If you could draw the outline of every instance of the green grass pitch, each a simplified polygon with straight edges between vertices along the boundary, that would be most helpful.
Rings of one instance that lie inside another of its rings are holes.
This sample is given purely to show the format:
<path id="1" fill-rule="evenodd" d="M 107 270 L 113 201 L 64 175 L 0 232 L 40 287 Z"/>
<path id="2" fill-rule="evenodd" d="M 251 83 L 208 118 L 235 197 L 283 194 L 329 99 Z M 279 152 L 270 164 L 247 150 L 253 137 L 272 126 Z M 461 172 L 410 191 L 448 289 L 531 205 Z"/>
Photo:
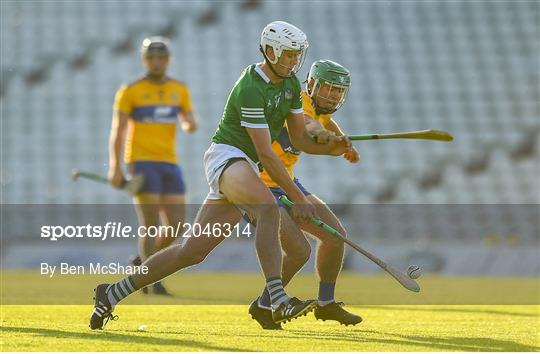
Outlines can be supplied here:
<path id="1" fill-rule="evenodd" d="M 23 272 L 2 272 L 1 351 L 540 351 L 540 306 L 536 304 L 522 305 L 430 305 L 406 304 L 376 305 L 379 294 L 392 293 L 402 296 L 405 302 L 409 302 L 409 294 L 385 275 L 361 276 L 344 273 L 338 285 L 337 294 L 340 300 L 358 304 L 347 308 L 361 315 L 365 321 L 354 327 L 345 327 L 333 322 L 316 321 L 312 314 L 286 324 L 283 331 L 262 331 L 247 313 L 247 302 L 258 292 L 252 285 L 260 283 L 259 275 L 236 273 L 183 273 L 166 280 L 177 297 L 170 299 L 147 297 L 137 293 L 124 304 L 119 305 L 114 313 L 120 316 L 118 321 L 110 322 L 104 331 L 89 331 L 88 318 L 91 311 L 91 291 L 96 279 L 85 277 L 58 279 L 70 284 L 64 291 L 73 299 L 84 295 L 85 301 L 72 305 L 28 305 L 35 296 L 48 293 L 47 281 L 33 273 Z M 498 280 L 482 278 L 443 278 L 426 276 L 421 282 L 424 297 L 440 303 L 442 291 L 434 292 L 436 284 L 448 284 L 448 290 L 461 286 L 460 293 L 475 292 L 469 285 L 479 283 L 483 286 L 497 282 L 500 289 L 506 289 L 502 283 L 521 286 L 516 290 L 538 290 L 537 279 L 514 279 Z M 301 296 L 316 293 L 314 275 L 302 273 L 290 288 L 290 293 Z M 221 286 L 225 283 L 229 284 L 230 292 Z M 139 331 L 140 325 L 146 325 L 146 331 Z"/>

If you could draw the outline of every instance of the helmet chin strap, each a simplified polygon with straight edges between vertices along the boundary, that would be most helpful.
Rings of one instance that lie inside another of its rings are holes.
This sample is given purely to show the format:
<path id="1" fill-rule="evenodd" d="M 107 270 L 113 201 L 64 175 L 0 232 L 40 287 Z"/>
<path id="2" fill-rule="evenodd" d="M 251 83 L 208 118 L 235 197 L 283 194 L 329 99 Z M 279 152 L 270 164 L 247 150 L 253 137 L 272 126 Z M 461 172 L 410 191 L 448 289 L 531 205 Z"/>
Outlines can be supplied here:
<path id="1" fill-rule="evenodd" d="M 285 79 L 290 77 L 292 76 L 283 76 L 277 73 L 273 67 L 273 65 L 270 61 L 263 49 L 262 46 L 259 46 L 259 49 L 263 55 L 264 58 L 267 62 L 269 67 L 273 74 L 282 79 Z"/>

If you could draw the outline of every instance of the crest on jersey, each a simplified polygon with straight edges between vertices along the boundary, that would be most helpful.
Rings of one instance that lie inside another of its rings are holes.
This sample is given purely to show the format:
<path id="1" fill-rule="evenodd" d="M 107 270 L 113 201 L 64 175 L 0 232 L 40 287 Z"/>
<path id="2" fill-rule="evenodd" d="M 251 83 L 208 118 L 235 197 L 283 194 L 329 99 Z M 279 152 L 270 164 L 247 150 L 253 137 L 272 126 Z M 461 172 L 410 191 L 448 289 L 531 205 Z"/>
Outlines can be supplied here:
<path id="1" fill-rule="evenodd" d="M 292 98 L 292 90 L 289 88 L 288 87 L 285 91 L 285 99 L 287 100 L 291 100 Z"/>

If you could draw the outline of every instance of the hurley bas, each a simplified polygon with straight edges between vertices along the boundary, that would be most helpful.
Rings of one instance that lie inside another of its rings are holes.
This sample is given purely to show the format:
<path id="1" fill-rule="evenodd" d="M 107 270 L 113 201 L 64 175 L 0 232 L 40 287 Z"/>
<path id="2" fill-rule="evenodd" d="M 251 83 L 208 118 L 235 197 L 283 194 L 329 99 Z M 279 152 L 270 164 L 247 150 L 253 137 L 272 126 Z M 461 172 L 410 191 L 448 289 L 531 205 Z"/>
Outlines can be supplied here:
<path id="1" fill-rule="evenodd" d="M 78 265 L 77 266 L 62 262 L 58 265 L 50 265 L 47 263 L 41 263 L 40 268 L 40 275 L 48 275 L 50 278 L 56 274 L 63 275 L 105 274 L 114 275 L 123 275 L 144 274 L 148 274 L 148 267 L 144 265 L 136 266 L 129 265 L 125 266 L 118 263 L 111 262 L 106 264 L 99 263 L 89 263 L 88 266 Z"/>

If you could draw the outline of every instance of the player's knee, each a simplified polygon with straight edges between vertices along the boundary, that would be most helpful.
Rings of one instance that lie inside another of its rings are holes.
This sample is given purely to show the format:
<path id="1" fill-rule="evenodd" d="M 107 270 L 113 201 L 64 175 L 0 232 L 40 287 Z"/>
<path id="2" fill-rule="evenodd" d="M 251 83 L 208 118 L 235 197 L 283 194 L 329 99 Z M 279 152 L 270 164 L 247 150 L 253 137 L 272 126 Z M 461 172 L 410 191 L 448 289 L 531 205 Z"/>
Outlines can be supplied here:
<path id="1" fill-rule="evenodd" d="M 189 260 L 191 265 L 195 265 L 203 262 L 205 259 L 207 255 L 202 253 L 198 253 L 191 255 L 191 256 Z"/>
<path id="2" fill-rule="evenodd" d="M 183 255 L 183 262 L 185 262 L 191 266 L 191 265 L 195 265 L 203 262 L 209 253 L 202 251 L 196 251 L 194 252 L 190 252 L 186 254 Z"/>
<path id="3" fill-rule="evenodd" d="M 311 253 L 311 247 L 308 242 L 305 242 L 302 246 L 288 251 L 286 255 L 288 257 L 289 257 L 292 263 L 296 264 L 300 267 L 307 263 L 310 257 Z"/>
<path id="4" fill-rule="evenodd" d="M 308 242 L 307 244 L 306 242 L 306 246 L 303 247 L 298 254 L 298 261 L 303 265 L 307 263 L 310 257 L 311 253 L 311 247 Z"/>
<path id="5" fill-rule="evenodd" d="M 260 222 L 273 222 L 278 223 L 280 216 L 279 207 L 273 198 L 271 200 L 267 200 L 264 204 L 259 205 L 256 210 L 257 218 Z"/>
<path id="6" fill-rule="evenodd" d="M 144 209 L 143 207 L 138 213 L 139 223 L 147 227 L 156 227 L 160 225 L 160 218 L 159 209 L 155 208 L 148 210 L 145 205 Z"/>
<path id="7" fill-rule="evenodd" d="M 339 250 L 344 248 L 344 242 L 340 239 L 336 237 L 327 234 L 324 238 L 321 239 L 322 243 L 327 247 L 334 249 Z M 347 237 L 345 232 L 346 231 L 341 228 L 336 229 L 339 231 L 341 235 Z"/>

